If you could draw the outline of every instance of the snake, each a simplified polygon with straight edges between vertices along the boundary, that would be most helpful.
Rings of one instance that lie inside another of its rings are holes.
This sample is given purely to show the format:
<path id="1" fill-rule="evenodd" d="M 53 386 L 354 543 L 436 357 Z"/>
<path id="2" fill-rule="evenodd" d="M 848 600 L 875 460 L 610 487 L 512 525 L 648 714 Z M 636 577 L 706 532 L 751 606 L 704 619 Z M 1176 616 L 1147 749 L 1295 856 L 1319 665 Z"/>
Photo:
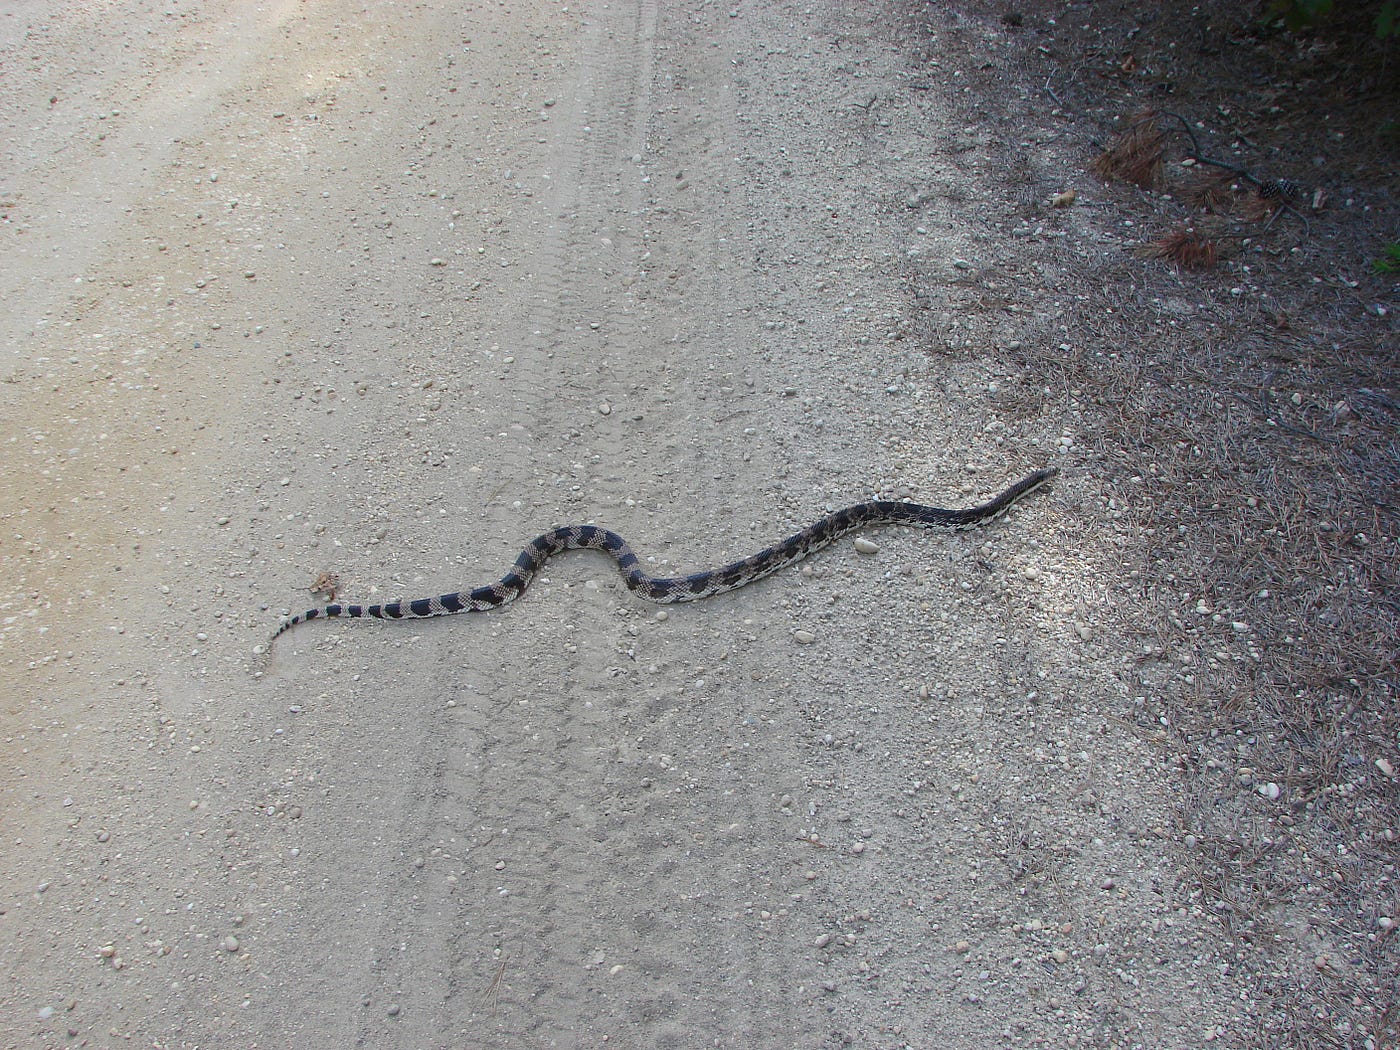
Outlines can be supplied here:
<path id="1" fill-rule="evenodd" d="M 322 618 L 416 619 L 497 609 L 519 598 L 551 557 L 572 549 L 598 550 L 611 557 L 629 590 L 640 599 L 661 605 L 697 601 L 746 586 L 801 561 L 855 531 L 888 524 L 946 531 L 961 531 L 980 527 L 1004 515 L 1016 502 L 1053 479 L 1059 469 L 1051 466 L 1028 475 L 985 503 L 966 509 L 946 509 L 902 501 L 876 500 L 864 502 L 833 512 L 787 538 L 748 557 L 714 569 L 680 577 L 658 577 L 647 574 L 630 544 L 615 531 L 591 524 L 557 527 L 536 537 L 520 553 L 510 571 L 493 583 L 432 597 L 370 605 L 330 603 L 284 618 L 268 644 L 299 624 Z"/>

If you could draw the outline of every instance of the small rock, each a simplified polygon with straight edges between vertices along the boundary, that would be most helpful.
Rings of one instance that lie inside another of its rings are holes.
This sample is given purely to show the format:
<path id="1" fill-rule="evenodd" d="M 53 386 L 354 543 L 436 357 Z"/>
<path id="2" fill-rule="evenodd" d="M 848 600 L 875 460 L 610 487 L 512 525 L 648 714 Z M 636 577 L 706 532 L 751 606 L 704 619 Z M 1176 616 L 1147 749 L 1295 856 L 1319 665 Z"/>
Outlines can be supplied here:
<path id="1" fill-rule="evenodd" d="M 854 549 L 860 553 L 869 555 L 878 553 L 880 548 L 877 544 L 865 537 L 857 537 L 853 542 Z"/>
<path id="2" fill-rule="evenodd" d="M 799 629 L 793 632 L 793 639 L 800 644 L 812 644 L 815 640 L 815 635 L 811 632 L 803 629 Z"/>
<path id="3" fill-rule="evenodd" d="M 239 951 L 240 943 L 236 937 L 230 934 L 221 941 L 221 946 L 223 950 L 229 953 L 235 953 Z"/>
<path id="4" fill-rule="evenodd" d="M 611 414 L 612 410 L 612 406 L 606 402 L 602 402 L 598 408 L 598 412 L 602 415 L 607 416 Z"/>

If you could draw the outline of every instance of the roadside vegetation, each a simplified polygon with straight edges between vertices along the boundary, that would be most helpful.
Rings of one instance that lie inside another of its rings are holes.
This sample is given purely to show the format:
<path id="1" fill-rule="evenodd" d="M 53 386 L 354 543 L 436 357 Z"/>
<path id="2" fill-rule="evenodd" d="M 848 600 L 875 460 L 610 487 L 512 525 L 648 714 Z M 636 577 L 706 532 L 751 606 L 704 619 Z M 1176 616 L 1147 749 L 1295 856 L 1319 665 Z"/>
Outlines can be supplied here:
<path id="1" fill-rule="evenodd" d="M 966 120 L 1000 129 L 1008 209 L 1029 229 L 1022 259 L 1002 262 L 1011 284 L 1040 285 L 1060 310 L 1024 310 L 1024 334 L 1004 352 L 1027 382 L 1003 390 L 1001 410 L 1042 415 L 1072 397 L 1095 444 L 1083 457 L 1104 480 L 1139 539 L 1124 568 L 1133 596 L 1138 730 L 1175 756 L 1184 782 L 1174 835 L 1190 873 L 1175 893 L 1214 912 L 1257 988 L 1259 1023 L 1250 1045 L 1296 1047 L 1400 1046 L 1400 388 L 1400 245 L 1400 46 L 1393 4 L 1291 2 L 1286 4 L 972 4 L 963 42 L 975 55 L 988 25 L 1011 37 L 1014 61 L 983 66 L 982 90 L 963 95 Z M 1090 223 L 1110 249 L 1096 256 L 1054 235 Z M 918 6 L 911 6 L 911 40 L 921 32 Z M 957 354 L 935 338 L 929 321 L 930 350 Z"/>

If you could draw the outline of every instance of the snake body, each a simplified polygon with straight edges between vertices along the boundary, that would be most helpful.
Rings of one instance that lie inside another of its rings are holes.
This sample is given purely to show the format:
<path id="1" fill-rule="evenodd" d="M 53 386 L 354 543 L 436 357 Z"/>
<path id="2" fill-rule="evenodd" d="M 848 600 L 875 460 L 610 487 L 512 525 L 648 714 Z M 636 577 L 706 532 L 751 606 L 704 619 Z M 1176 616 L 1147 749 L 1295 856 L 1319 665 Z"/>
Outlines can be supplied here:
<path id="1" fill-rule="evenodd" d="M 522 550 L 511 570 L 494 583 L 433 597 L 371 605 L 332 603 L 286 618 L 271 638 L 275 639 L 298 624 L 315 619 L 336 617 L 393 619 L 422 618 L 495 609 L 518 599 L 551 556 L 573 549 L 601 550 L 612 558 L 629 590 L 641 599 L 661 605 L 695 601 L 746 586 L 799 561 L 859 529 L 890 524 L 957 532 L 981 526 L 1001 516 L 1017 501 L 1049 481 L 1059 472 L 1053 467 L 1034 472 L 985 503 L 971 508 L 952 510 L 888 500 L 868 501 L 834 512 L 780 542 L 746 558 L 716 569 L 680 577 L 654 577 L 644 572 L 630 544 L 613 530 L 587 524 L 558 527 L 537 537 Z"/>

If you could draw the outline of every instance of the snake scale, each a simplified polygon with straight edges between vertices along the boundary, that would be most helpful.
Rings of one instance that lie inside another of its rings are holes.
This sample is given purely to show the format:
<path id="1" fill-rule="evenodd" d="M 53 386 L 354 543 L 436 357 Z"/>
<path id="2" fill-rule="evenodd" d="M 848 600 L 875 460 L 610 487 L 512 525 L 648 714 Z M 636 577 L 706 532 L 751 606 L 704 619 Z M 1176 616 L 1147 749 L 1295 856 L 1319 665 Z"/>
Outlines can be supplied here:
<path id="1" fill-rule="evenodd" d="M 1052 467 L 1030 474 L 984 504 L 972 508 L 952 510 L 887 500 L 866 501 L 830 514 L 780 542 L 746 558 L 712 570 L 675 578 L 654 577 L 644 572 L 633 549 L 618 533 L 589 524 L 558 527 L 537 537 L 522 550 L 511 570 L 493 584 L 427 598 L 370 605 L 332 603 L 286 618 L 272 636 L 273 640 L 298 624 L 315 619 L 337 617 L 393 619 L 420 618 L 497 609 L 520 597 L 550 557 L 570 549 L 599 550 L 611 556 L 628 588 L 640 598 L 653 603 L 668 604 L 700 600 L 753 583 L 803 559 L 855 531 L 874 526 L 890 524 L 953 531 L 972 529 L 998 518 L 1016 502 L 1054 477 L 1059 471 Z"/>

